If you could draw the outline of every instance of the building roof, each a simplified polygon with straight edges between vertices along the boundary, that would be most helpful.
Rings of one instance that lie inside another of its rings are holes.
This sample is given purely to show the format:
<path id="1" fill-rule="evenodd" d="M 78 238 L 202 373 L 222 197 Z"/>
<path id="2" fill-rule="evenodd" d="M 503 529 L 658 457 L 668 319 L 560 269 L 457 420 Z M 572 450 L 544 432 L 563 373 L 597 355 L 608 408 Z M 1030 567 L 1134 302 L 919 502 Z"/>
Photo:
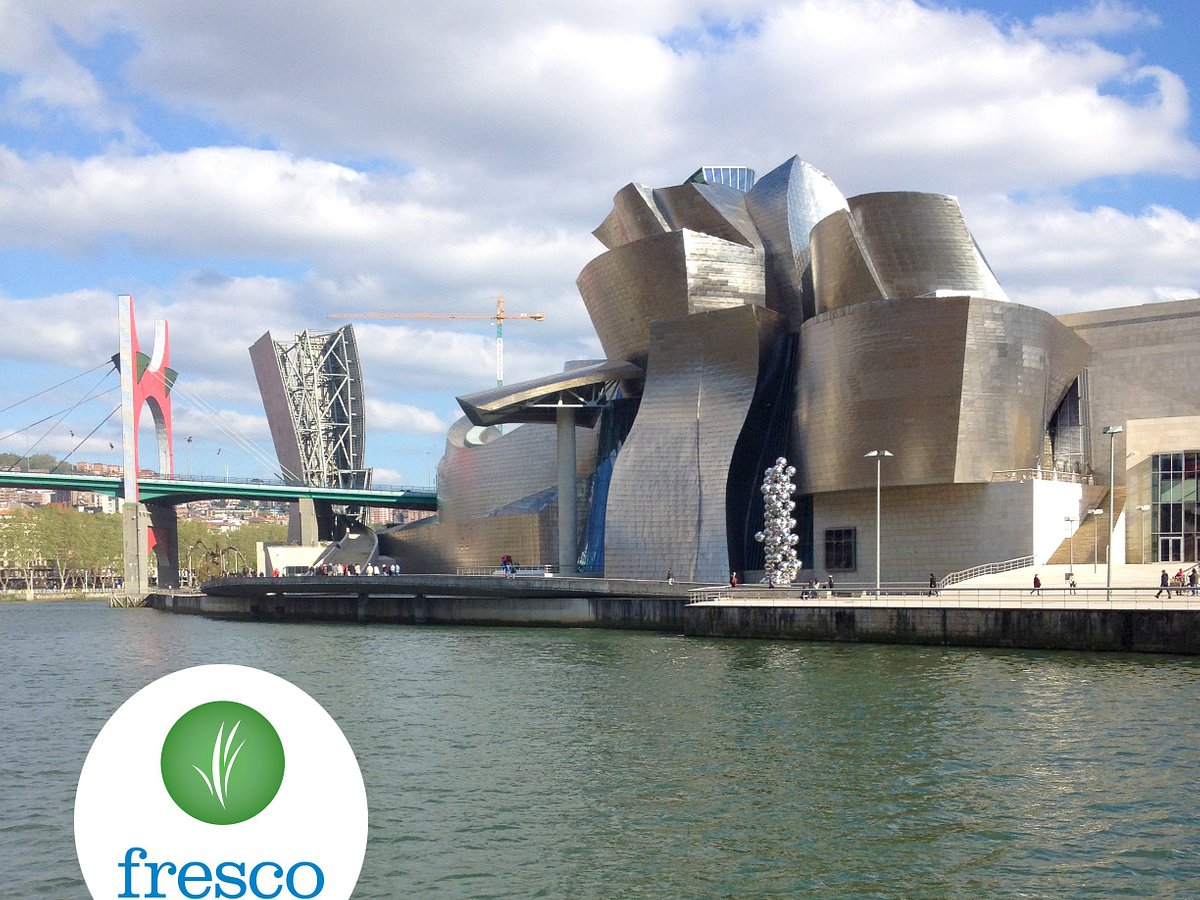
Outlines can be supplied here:
<path id="1" fill-rule="evenodd" d="M 614 395 L 622 382 L 640 381 L 645 375 L 641 367 L 622 360 L 606 360 L 568 369 L 564 372 L 461 396 L 457 400 L 469 420 L 476 425 L 485 426 L 506 423 L 555 423 L 559 408 L 566 407 L 576 410 L 576 424 L 593 427 L 603 404 Z"/>

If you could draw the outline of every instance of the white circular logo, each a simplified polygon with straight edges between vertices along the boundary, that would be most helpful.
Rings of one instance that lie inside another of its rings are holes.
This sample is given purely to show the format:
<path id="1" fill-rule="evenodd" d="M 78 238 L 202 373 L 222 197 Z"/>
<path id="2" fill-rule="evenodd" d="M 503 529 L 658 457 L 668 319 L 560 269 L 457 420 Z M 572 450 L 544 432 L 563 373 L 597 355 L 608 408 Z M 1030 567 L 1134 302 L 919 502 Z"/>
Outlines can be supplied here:
<path id="1" fill-rule="evenodd" d="M 93 743 L 80 776 L 75 805 L 76 847 L 85 882 L 96 898 L 254 898 L 348 900 L 357 882 L 366 849 L 368 809 L 362 777 L 354 753 L 335 721 L 308 694 L 281 678 L 251 667 L 209 664 L 166 675 L 136 693 L 113 714 Z"/>

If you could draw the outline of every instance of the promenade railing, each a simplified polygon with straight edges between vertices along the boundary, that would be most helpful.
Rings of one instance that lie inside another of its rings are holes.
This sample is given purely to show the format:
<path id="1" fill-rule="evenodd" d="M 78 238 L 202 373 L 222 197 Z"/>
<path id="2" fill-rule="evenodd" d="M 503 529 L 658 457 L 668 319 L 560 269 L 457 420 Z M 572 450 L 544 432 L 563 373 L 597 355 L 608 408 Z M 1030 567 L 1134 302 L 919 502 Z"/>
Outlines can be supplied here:
<path id="1" fill-rule="evenodd" d="M 838 585 L 833 589 L 798 586 L 769 588 L 765 585 L 755 585 L 715 586 L 695 589 L 689 592 L 690 602 L 723 602 L 748 605 L 784 605 L 799 604 L 820 606 L 938 608 L 1129 609 L 1166 609 L 1200 611 L 1200 593 L 1192 594 L 1189 588 L 1173 589 L 1169 598 L 1157 586 L 1135 587 L 1113 587 L 1111 592 L 1102 587 L 1076 588 L 1043 588 L 1035 594 L 1027 588 L 988 587 L 984 586 L 929 590 L 928 584 L 921 590 L 902 584 L 884 584 L 877 600 L 873 584 L 866 589 Z"/>

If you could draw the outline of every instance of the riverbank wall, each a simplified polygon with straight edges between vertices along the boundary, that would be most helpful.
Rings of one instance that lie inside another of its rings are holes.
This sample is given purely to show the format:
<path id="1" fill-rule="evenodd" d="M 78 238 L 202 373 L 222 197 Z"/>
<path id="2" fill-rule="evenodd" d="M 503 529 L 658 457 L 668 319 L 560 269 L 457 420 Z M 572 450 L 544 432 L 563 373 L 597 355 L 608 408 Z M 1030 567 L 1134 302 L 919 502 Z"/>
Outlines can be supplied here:
<path id="1" fill-rule="evenodd" d="M 1164 602 L 1136 592 L 1111 600 L 1103 591 L 1030 598 L 1025 591 L 944 591 L 938 596 L 872 598 L 827 592 L 808 599 L 800 591 L 774 592 L 594 578 L 515 578 L 468 576 L 351 576 L 283 578 L 229 578 L 204 584 L 204 592 L 152 594 L 147 604 L 157 610 L 218 618 L 284 622 L 327 621 L 368 624 L 545 627 L 591 627 L 660 631 L 697 637 L 911 644 L 996 648 L 1200 654 L 1200 599 L 1176 598 Z"/>
<path id="2" fill-rule="evenodd" d="M 860 605 L 856 606 L 695 604 L 686 608 L 684 633 L 691 636 L 783 639 L 787 640 L 917 644 L 974 647 L 1193 654 L 1200 654 L 1200 610 L 1115 608 L 1021 608 Z"/>
<path id="3" fill-rule="evenodd" d="M 683 632 L 683 611 L 689 600 L 688 585 L 591 578 L 512 578 L 481 576 L 333 576 L 288 578 L 228 578 L 204 584 L 202 593 L 163 593 L 151 595 L 147 604 L 158 610 L 223 618 L 287 622 L 328 621 L 357 623 L 553 627 L 598 627 Z"/>

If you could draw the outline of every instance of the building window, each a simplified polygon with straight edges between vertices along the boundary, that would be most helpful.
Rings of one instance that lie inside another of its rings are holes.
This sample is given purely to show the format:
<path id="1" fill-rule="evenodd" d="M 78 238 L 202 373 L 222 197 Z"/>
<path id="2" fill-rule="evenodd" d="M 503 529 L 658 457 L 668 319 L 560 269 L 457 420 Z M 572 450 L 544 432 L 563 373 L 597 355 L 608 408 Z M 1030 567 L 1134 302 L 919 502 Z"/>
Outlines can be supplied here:
<path id="1" fill-rule="evenodd" d="M 857 570 L 856 556 L 857 537 L 855 528 L 825 529 L 825 562 L 826 570 L 837 571 Z"/>
<path id="2" fill-rule="evenodd" d="M 1151 529 L 1150 544 L 1152 559 L 1157 562 L 1200 562 L 1200 504 L 1197 499 L 1197 482 L 1200 475 L 1200 450 L 1173 453 L 1153 454 L 1151 464 Z"/>

